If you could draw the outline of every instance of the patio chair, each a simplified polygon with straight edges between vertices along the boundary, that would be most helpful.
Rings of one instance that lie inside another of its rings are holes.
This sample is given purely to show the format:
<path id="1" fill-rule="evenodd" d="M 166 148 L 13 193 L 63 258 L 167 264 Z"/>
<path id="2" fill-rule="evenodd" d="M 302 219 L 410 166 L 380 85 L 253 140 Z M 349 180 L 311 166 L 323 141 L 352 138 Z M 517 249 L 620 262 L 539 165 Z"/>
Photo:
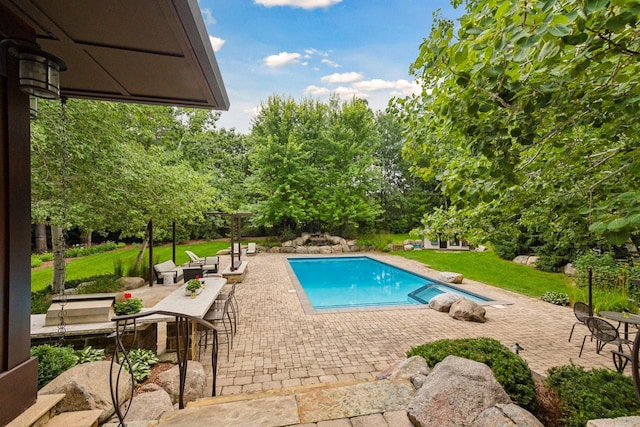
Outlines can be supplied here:
<path id="1" fill-rule="evenodd" d="M 588 317 L 592 315 L 592 311 L 588 304 L 581 302 L 575 302 L 573 308 L 574 314 L 578 321 L 573 324 L 571 330 L 570 336 L 568 341 L 570 342 L 575 326 L 582 325 L 586 326 L 585 322 Z"/>
<path id="2" fill-rule="evenodd" d="M 251 242 L 247 244 L 246 255 L 250 256 L 255 255 L 256 255 L 256 244 L 253 242 Z"/>
<path id="3" fill-rule="evenodd" d="M 190 259 L 190 263 L 195 264 L 203 264 L 205 260 L 205 258 L 200 257 L 195 254 L 195 253 L 191 251 L 185 250 L 184 252 L 187 254 Z"/>
<path id="4" fill-rule="evenodd" d="M 237 300 L 235 294 L 236 287 L 236 283 L 233 283 L 229 291 L 225 293 L 221 292 L 215 300 L 214 304 L 223 304 L 227 299 L 231 300 L 229 307 L 230 311 L 233 316 L 233 334 L 235 335 L 239 321 L 239 308 Z"/>
<path id="5" fill-rule="evenodd" d="M 219 264 L 219 257 L 217 256 L 208 256 L 210 257 L 205 257 L 203 262 L 202 265 L 203 276 L 207 276 L 205 275 L 212 273 L 216 273 L 218 272 Z"/>
<path id="6" fill-rule="evenodd" d="M 590 332 L 590 334 L 584 336 L 579 356 L 580 358 L 582 353 L 586 339 L 589 336 L 596 339 L 596 353 L 599 353 L 606 344 L 612 344 L 617 346 L 617 352 L 624 354 L 622 345 L 627 345 L 630 351 L 625 354 L 630 354 L 632 342 L 623 338 L 621 338 L 617 329 L 613 324 L 603 319 L 595 317 L 588 317 L 585 322 Z M 614 365 L 615 363 L 617 369 L 616 356 L 614 353 Z"/>
<path id="7" fill-rule="evenodd" d="M 214 303 L 202 319 L 205 321 L 215 326 L 220 323 L 224 329 L 226 337 L 227 349 L 227 360 L 229 360 L 230 354 L 230 350 L 233 344 L 233 339 L 234 329 L 231 317 L 230 308 L 232 298 L 228 298 L 223 301 Z M 204 333 L 204 349 L 206 350 L 208 342 L 209 329 L 205 329 L 201 331 Z M 199 348 L 202 344 L 202 336 L 199 341 Z"/>

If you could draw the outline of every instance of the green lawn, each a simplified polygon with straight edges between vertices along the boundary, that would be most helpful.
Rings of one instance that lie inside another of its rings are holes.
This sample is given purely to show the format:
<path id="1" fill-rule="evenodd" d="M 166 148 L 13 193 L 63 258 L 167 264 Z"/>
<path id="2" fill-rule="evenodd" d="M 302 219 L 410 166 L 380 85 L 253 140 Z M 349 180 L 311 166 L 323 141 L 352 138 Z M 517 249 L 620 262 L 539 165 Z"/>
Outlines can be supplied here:
<path id="1" fill-rule="evenodd" d="M 572 288 L 571 280 L 563 274 L 545 272 L 509 261 L 500 259 L 493 251 L 479 252 L 464 251 L 458 252 L 451 252 L 427 250 L 419 251 L 403 251 L 393 252 L 393 254 L 419 261 L 438 271 L 450 271 L 461 273 L 466 278 L 504 289 L 509 290 L 533 297 L 539 297 L 546 291 L 562 292 L 571 294 Z"/>
<path id="2" fill-rule="evenodd" d="M 123 249 L 71 259 L 67 264 L 67 280 L 79 279 L 96 275 L 114 273 L 114 263 L 120 259 L 125 267 L 135 262 L 139 249 L 134 247 L 133 249 Z M 184 251 L 190 250 L 200 257 L 214 255 L 219 250 L 231 247 L 229 241 L 212 241 L 200 243 L 176 246 L 176 264 L 180 265 L 190 260 Z M 31 269 L 31 291 L 33 292 L 44 289 L 51 284 L 52 276 L 52 267 Z M 165 244 L 161 246 L 154 246 L 154 258 L 160 262 L 172 259 L 172 244 Z M 148 262 L 148 251 L 145 251 L 145 262 Z"/>

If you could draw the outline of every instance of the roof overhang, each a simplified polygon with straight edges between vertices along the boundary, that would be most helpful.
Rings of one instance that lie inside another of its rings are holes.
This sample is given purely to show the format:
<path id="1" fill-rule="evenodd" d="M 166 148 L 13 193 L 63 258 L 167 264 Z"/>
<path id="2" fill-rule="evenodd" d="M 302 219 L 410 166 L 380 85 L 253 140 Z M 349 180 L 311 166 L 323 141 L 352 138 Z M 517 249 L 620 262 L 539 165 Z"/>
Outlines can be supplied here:
<path id="1" fill-rule="evenodd" d="M 113 101 L 144 103 L 224 110 L 229 109 L 229 102 L 220 71 L 196 0 L 0 0 L 8 8 L 35 30 L 37 41 L 43 50 L 61 58 L 69 68 L 60 75 L 62 96 Z"/>

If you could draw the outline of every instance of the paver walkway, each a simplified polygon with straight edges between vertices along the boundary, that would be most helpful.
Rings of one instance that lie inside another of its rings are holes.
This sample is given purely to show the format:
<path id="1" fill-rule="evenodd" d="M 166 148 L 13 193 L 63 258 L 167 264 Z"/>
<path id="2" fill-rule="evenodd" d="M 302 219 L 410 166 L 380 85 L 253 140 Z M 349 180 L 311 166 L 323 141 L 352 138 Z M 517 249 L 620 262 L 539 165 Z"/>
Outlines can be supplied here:
<path id="1" fill-rule="evenodd" d="M 577 358 L 586 327 L 577 326 L 571 343 L 566 341 L 575 318 L 571 309 L 467 280 L 460 286 L 482 295 L 512 302 L 503 308 L 487 307 L 487 322 L 482 324 L 454 320 L 447 315 L 424 307 L 355 310 L 351 311 L 305 314 L 292 281 L 286 255 L 260 253 L 249 259 L 249 270 L 243 282 L 237 285 L 236 293 L 241 313 L 241 319 L 228 362 L 224 343 L 221 347 L 217 383 L 219 395 L 259 392 L 285 387 L 371 378 L 391 365 L 404 358 L 406 351 L 417 345 L 443 338 L 487 337 L 496 338 L 508 347 L 518 342 L 525 350 L 520 353 L 534 372 L 544 375 L 549 367 L 573 363 L 586 367 L 614 367 L 609 352 L 595 353 L 595 342 L 587 341 L 582 358 Z M 422 275 L 437 278 L 437 272 L 418 262 L 387 254 L 367 254 L 375 258 Z M 221 269 L 229 261 L 228 257 L 221 257 Z"/>

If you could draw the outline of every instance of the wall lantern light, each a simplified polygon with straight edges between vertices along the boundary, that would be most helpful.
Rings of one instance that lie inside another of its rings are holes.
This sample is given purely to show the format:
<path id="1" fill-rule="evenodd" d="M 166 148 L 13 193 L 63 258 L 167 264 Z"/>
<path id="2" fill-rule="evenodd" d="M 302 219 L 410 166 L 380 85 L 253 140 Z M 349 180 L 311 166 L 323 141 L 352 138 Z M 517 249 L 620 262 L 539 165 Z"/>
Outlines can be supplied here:
<path id="1" fill-rule="evenodd" d="M 14 56 L 18 58 L 19 64 L 19 86 L 22 91 L 34 97 L 49 99 L 56 99 L 60 97 L 60 90 L 59 73 L 67 69 L 66 64 L 60 59 L 53 55 L 41 50 L 37 44 L 26 40 L 18 39 L 4 39 L 2 44 L 7 46 L 7 51 Z"/>

